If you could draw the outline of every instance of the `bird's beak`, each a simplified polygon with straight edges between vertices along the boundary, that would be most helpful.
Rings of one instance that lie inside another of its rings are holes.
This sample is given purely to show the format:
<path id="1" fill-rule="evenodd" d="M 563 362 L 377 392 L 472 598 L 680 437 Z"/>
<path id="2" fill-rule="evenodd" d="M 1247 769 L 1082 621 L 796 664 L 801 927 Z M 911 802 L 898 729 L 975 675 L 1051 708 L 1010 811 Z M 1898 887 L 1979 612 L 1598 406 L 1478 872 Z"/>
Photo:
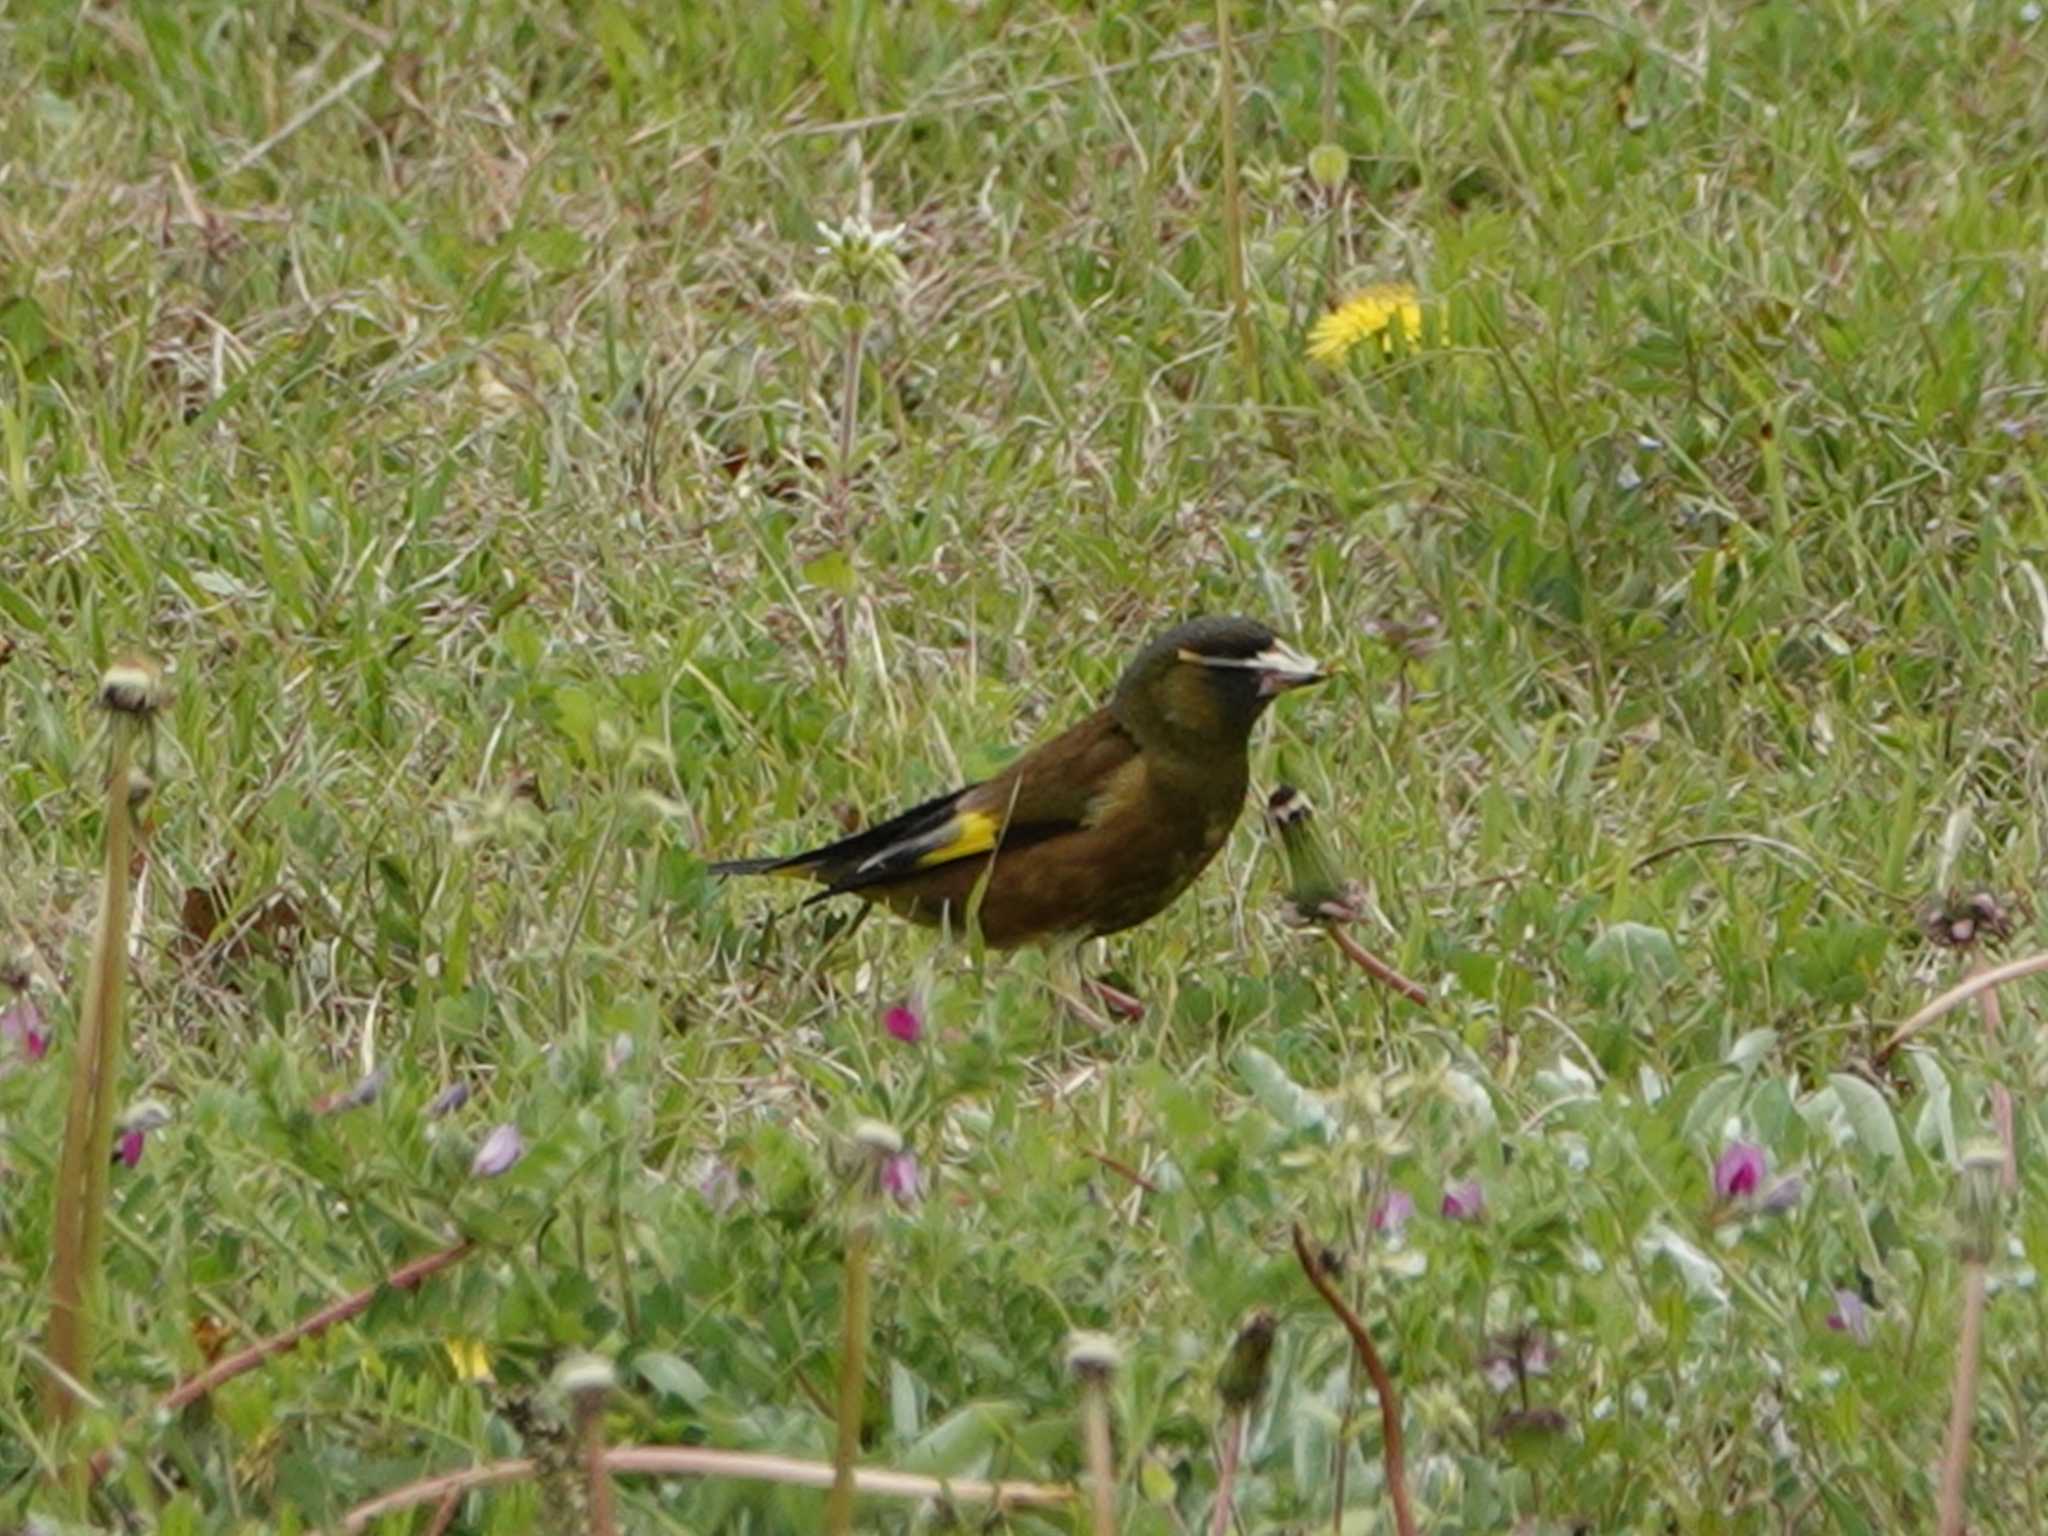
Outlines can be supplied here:
<path id="1" fill-rule="evenodd" d="M 1270 697 L 1289 690 L 1323 681 L 1330 674 L 1320 664 L 1276 640 L 1269 648 L 1249 658 L 1210 657 L 1190 650 L 1180 651 L 1181 659 L 1213 667 L 1243 668 L 1258 673 L 1258 690 L 1261 697 Z"/>
<path id="2" fill-rule="evenodd" d="M 1259 691 L 1262 696 L 1272 696 L 1288 690 L 1321 682 L 1328 674 L 1319 663 L 1293 650 L 1282 642 L 1277 642 L 1252 660 L 1251 664 L 1259 673 Z"/>

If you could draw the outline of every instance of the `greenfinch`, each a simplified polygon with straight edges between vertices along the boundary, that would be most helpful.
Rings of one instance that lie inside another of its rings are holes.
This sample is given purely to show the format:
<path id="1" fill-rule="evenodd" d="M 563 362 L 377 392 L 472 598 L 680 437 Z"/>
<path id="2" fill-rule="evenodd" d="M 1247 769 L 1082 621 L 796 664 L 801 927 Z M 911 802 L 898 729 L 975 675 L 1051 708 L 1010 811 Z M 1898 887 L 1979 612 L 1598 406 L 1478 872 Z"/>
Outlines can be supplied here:
<path id="1" fill-rule="evenodd" d="M 963 932 L 973 923 L 986 944 L 998 949 L 1115 934 L 1155 916 L 1184 892 L 1220 850 L 1242 810 L 1249 783 L 1249 735 L 1268 705 L 1281 693 L 1323 680 L 1325 672 L 1250 617 L 1207 617 L 1181 624 L 1152 639 L 1125 670 L 1107 705 L 987 779 L 938 797 L 842 840 L 801 854 L 716 863 L 717 875 L 770 873 L 810 879 L 823 887 L 811 901 L 850 893 L 920 923 Z"/>

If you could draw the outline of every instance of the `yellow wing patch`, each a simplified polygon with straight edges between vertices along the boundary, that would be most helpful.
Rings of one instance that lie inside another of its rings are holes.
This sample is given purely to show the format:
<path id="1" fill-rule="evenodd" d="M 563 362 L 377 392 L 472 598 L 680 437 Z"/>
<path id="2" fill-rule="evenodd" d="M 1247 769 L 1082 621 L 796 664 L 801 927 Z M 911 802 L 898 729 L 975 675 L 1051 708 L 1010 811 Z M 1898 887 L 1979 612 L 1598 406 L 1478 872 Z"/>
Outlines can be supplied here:
<path id="1" fill-rule="evenodd" d="M 929 868 L 991 850 L 997 846 L 1002 828 L 1001 820 L 992 813 L 981 811 L 969 811 L 959 815 L 947 830 L 950 834 L 945 842 L 926 851 L 917 858 L 914 867 Z"/>

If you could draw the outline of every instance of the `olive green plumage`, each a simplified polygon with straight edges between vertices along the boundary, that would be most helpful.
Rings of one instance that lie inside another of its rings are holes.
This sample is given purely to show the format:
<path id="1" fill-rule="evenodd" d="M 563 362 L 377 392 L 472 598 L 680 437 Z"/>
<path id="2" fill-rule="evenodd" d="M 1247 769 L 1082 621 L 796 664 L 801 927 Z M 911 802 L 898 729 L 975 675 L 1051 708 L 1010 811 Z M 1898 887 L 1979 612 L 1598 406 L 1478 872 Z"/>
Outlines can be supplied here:
<path id="1" fill-rule="evenodd" d="M 1184 891 L 1217 854 L 1241 811 L 1249 782 L 1249 733 L 1278 693 L 1322 679 L 1323 673 L 1252 618 L 1197 618 L 1155 637 L 1127 668 L 1108 704 L 985 781 L 936 798 L 842 841 L 792 857 L 732 861 L 712 866 L 720 874 L 775 873 L 810 878 L 825 887 L 814 899 L 852 893 L 919 922 L 965 931 L 971 903 L 984 941 L 994 947 L 1113 934 L 1154 916 Z"/>

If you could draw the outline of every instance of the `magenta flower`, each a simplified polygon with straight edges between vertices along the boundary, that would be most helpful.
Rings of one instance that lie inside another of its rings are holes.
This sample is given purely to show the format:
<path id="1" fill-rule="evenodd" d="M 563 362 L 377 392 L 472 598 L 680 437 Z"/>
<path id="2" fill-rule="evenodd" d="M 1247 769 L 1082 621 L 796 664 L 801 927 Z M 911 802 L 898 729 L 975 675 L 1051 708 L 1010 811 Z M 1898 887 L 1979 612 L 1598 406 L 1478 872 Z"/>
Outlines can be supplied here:
<path id="1" fill-rule="evenodd" d="M 1857 1343 L 1867 1345 L 1871 1336 L 1871 1320 L 1868 1306 L 1857 1291 L 1845 1287 L 1834 1290 L 1835 1309 L 1827 1315 L 1826 1324 L 1830 1330 L 1848 1333 Z"/>
<path id="2" fill-rule="evenodd" d="M 33 1062 L 41 1060 L 47 1052 L 50 1039 L 41 1010 L 32 1000 L 23 997 L 0 1011 L 0 1038 L 16 1042 L 27 1059 Z"/>
<path id="3" fill-rule="evenodd" d="M 1484 1190 L 1477 1179 L 1468 1179 L 1445 1186 L 1439 1213 L 1446 1219 L 1463 1222 L 1472 1222 L 1481 1219 L 1485 1206 Z"/>
<path id="4" fill-rule="evenodd" d="M 1715 1163 L 1713 1171 L 1713 1187 L 1717 1199 L 1724 1202 L 1756 1195 L 1767 1173 L 1766 1151 L 1759 1145 L 1738 1140 L 1729 1143 Z"/>
<path id="5" fill-rule="evenodd" d="M 1394 1238 L 1399 1238 L 1415 1212 L 1415 1205 L 1411 1196 L 1404 1190 L 1396 1188 L 1389 1191 L 1375 1206 L 1369 1219 L 1372 1231 Z"/>
<path id="6" fill-rule="evenodd" d="M 883 1029 L 892 1037 L 906 1044 L 914 1045 L 922 1038 L 923 1022 L 919 1012 L 909 1004 L 897 1004 L 887 1009 L 882 1016 Z"/>
<path id="7" fill-rule="evenodd" d="M 881 1165 L 879 1173 L 879 1184 L 882 1191 L 903 1206 L 915 1205 L 923 1195 L 923 1177 L 915 1154 L 905 1151 L 888 1156 Z"/>
<path id="8" fill-rule="evenodd" d="M 172 1117 L 168 1108 L 156 1100 L 143 1100 L 133 1105 L 116 1123 L 113 1159 L 130 1168 L 137 1166 L 142 1158 L 147 1134 L 169 1124 Z"/>
<path id="9" fill-rule="evenodd" d="M 482 1178 L 494 1177 L 508 1171 L 524 1154 L 523 1140 L 515 1124 L 505 1123 L 493 1128 L 473 1158 L 471 1170 L 472 1176 Z"/>

